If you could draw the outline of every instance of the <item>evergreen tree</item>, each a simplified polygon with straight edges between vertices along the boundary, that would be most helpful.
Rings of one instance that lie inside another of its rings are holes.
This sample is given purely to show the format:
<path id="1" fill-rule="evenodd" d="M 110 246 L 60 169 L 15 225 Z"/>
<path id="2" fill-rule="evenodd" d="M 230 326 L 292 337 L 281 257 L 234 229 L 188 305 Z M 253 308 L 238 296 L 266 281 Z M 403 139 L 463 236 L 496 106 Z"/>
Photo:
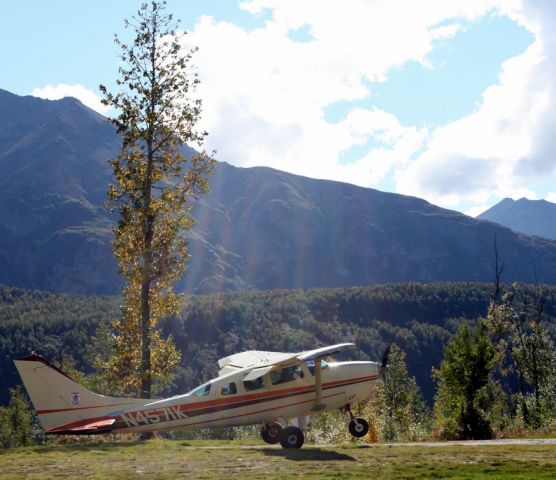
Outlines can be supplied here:
<path id="1" fill-rule="evenodd" d="M 383 422 L 382 436 L 385 441 L 403 440 L 415 440 L 427 430 L 430 417 L 415 378 L 409 375 L 407 369 L 405 352 L 393 343 L 390 347 L 388 359 L 388 365 L 384 374 L 379 391 L 378 399 L 381 410 L 382 424 Z"/>
<path id="2" fill-rule="evenodd" d="M 33 442 L 33 433 L 32 414 L 28 404 L 19 388 L 10 389 L 10 401 L 8 407 L 0 408 L 0 447 L 7 448 L 31 445 Z"/>
<path id="3" fill-rule="evenodd" d="M 136 15 L 124 25 L 132 29 L 135 37 L 128 45 L 116 37 L 116 43 L 121 49 L 120 77 L 117 81 L 120 92 L 110 93 L 102 84 L 103 103 L 119 112 L 111 121 L 123 138 L 119 157 L 111 162 L 116 183 L 109 187 L 109 205 L 121 214 L 112 245 L 126 283 L 121 317 L 114 323 L 115 339 L 107 371 L 109 377 L 125 391 L 134 392 L 145 398 L 151 398 L 153 381 L 164 387 L 172 379 L 170 374 L 179 361 L 179 355 L 171 338 L 163 339 L 158 320 L 177 313 L 180 301 L 172 286 L 184 273 L 188 256 L 187 243 L 182 232 L 192 226 L 191 208 L 193 199 L 208 190 L 208 178 L 214 162 L 204 151 L 187 158 L 183 154 L 186 142 L 201 145 L 207 133 L 195 130 L 201 111 L 201 102 L 190 97 L 199 81 L 190 63 L 194 49 L 184 52 L 182 47 L 183 37 L 177 30 L 179 23 L 165 12 L 165 3 L 154 2 L 142 4 Z"/>
<path id="4" fill-rule="evenodd" d="M 526 291 L 521 285 L 513 284 L 509 290 L 504 294 L 499 302 L 491 302 L 487 319 L 487 324 L 497 346 L 497 364 L 502 377 L 513 375 L 517 377 L 518 393 L 514 395 L 517 400 L 517 407 L 523 426 L 539 428 L 545 419 L 553 418 L 555 412 L 556 390 L 556 349 L 545 325 L 546 289 L 537 286 L 534 292 Z"/>
<path id="5" fill-rule="evenodd" d="M 471 333 L 467 322 L 462 325 L 452 342 L 445 347 L 445 356 L 439 370 L 435 370 L 434 374 L 439 383 L 438 391 L 435 404 L 435 414 L 437 426 L 441 436 L 447 437 L 455 436 L 462 439 L 473 439 L 490 438 L 492 434 L 490 424 L 481 410 L 488 406 L 480 406 L 481 394 L 490 381 L 495 361 L 495 349 L 488 336 L 484 322 L 480 320 Z"/>

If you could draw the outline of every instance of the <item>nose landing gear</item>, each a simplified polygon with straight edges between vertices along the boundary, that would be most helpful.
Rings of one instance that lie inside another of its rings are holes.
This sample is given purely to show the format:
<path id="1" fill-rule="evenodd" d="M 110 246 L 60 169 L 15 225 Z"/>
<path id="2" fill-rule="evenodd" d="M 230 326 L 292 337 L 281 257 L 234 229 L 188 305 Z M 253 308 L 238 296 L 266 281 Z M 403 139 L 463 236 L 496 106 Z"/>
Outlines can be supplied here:
<path id="1" fill-rule="evenodd" d="M 349 432 L 353 437 L 360 438 L 364 437 L 369 431 L 369 427 L 368 422 L 364 419 L 359 417 L 355 417 L 351 410 L 350 403 L 345 408 L 346 413 L 348 413 L 350 417 L 350 422 L 348 428 Z"/>

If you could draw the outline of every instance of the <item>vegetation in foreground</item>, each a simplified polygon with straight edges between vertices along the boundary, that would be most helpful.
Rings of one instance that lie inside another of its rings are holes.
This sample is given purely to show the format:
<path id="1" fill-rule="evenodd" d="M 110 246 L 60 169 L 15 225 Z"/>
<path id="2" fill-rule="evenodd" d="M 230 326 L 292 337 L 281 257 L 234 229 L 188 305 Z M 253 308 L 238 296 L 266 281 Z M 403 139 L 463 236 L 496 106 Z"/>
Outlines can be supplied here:
<path id="1" fill-rule="evenodd" d="M 483 446 L 452 445 L 440 447 L 420 446 L 369 446 L 362 444 L 345 444 L 338 447 L 327 446 L 319 447 L 315 446 L 293 451 L 267 446 L 247 447 L 230 442 L 177 441 L 155 439 L 147 442 L 81 444 L 28 447 L 3 451 L 0 455 L 3 479 L 89 478 L 102 479 L 122 479 L 141 478 L 172 479 L 176 478 L 203 479 L 240 477 L 244 479 L 333 478 L 378 478 L 382 479 L 427 478 L 466 479 L 551 479 L 556 477 L 555 445 L 495 445 Z"/>
<path id="2" fill-rule="evenodd" d="M 361 416 L 370 419 L 374 441 L 412 441 L 430 438 L 481 438 L 550 430 L 556 425 L 556 354 L 550 333 L 553 337 L 556 288 L 549 288 L 535 298 L 535 288 L 514 286 L 489 304 L 488 286 L 452 284 L 397 285 L 330 290 L 254 292 L 191 298 L 182 315 L 165 325 L 190 363 L 178 371 L 177 385 L 195 385 L 215 375 L 216 359 L 247 347 L 272 350 L 297 351 L 321 344 L 352 340 L 357 346 L 356 358 L 378 358 L 388 343 L 392 345 L 388 369 L 375 399 L 362 407 Z M 109 333 L 107 316 L 116 311 L 116 300 L 93 301 L 102 308 L 88 314 L 91 308 L 87 297 L 53 296 L 0 287 L 0 348 L 3 354 L 2 363 L 13 369 L 12 358 L 19 356 L 14 349 L 22 349 L 21 355 L 37 348 L 51 358 L 46 351 L 51 346 L 66 354 L 58 358 L 58 365 L 87 386 L 102 393 L 107 393 L 87 365 L 103 342 L 90 342 L 90 334 L 99 336 L 99 326 Z M 22 415 L 19 400 L 5 409 L 0 408 L 0 443 L 6 447 L 25 445 L 33 424 L 23 432 L 14 430 L 14 418 Z M 345 421 L 329 413 L 314 419 L 311 442 L 337 443 L 345 439 Z M 193 434 L 198 438 L 258 438 L 258 431 L 247 429 L 214 430 Z M 433 418 L 430 409 L 434 385 L 427 389 L 426 379 L 431 377 L 431 363 L 440 367 L 436 372 L 438 387 Z M 444 363 L 430 361 L 446 344 Z M 84 318 L 67 319 L 79 306 L 83 307 Z M 10 376 L 19 384 L 14 370 L 11 375 L 1 377 L 10 386 Z M 184 392 L 189 388 L 177 388 L 166 393 Z M 421 392 L 425 392 L 428 402 L 421 400 Z M 32 442 L 42 441 L 33 435 Z"/>

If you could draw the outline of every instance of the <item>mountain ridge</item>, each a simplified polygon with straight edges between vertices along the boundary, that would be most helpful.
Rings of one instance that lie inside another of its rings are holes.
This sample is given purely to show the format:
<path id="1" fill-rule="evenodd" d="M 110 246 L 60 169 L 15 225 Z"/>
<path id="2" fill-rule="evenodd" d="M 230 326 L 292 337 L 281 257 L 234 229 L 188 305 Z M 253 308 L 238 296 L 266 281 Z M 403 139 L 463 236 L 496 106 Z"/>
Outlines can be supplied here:
<path id="1" fill-rule="evenodd" d="M 556 241 L 556 204 L 543 199 L 539 200 L 530 200 L 524 197 L 517 200 L 506 198 L 501 201 L 476 217 L 479 219 L 493 221 L 519 232 L 551 239 Z"/>
<path id="2" fill-rule="evenodd" d="M 328 180 L 311 179 L 264 167 L 239 168 L 220 161 L 210 182 L 211 193 L 200 198 L 192 211 L 198 223 L 187 233 L 192 259 L 179 289 L 191 293 L 284 288 L 340 287 L 391 282 L 491 281 L 494 276 L 494 238 L 506 267 L 506 281 L 556 283 L 556 242 L 518 234 L 507 228 L 435 206 L 422 199 Z M 13 95 L 0 90 L 0 283 L 21 287 L 61 292 L 109 294 L 117 292 L 122 283 L 110 247 L 115 216 L 104 210 L 105 193 L 111 178 L 111 170 L 106 161 L 119 153 L 120 139 L 105 118 L 73 99 L 50 101 Z"/>

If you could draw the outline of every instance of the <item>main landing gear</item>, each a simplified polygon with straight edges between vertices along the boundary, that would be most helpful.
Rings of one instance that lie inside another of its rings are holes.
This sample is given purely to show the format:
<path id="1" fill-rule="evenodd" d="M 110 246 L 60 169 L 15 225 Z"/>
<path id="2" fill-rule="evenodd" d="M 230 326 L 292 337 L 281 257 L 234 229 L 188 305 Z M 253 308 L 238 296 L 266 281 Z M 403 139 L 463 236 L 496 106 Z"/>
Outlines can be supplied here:
<path id="1" fill-rule="evenodd" d="M 278 422 L 268 424 L 264 424 L 261 430 L 261 437 L 267 444 L 276 444 L 279 442 L 284 449 L 299 449 L 304 443 L 305 438 L 302 430 L 295 426 L 290 426 L 282 427 Z M 348 428 L 350 433 L 353 437 L 360 438 L 364 437 L 369 432 L 369 426 L 367 421 L 363 418 L 357 417 L 352 413 L 350 403 L 344 407 L 344 412 L 350 415 L 350 422 Z"/>
<path id="2" fill-rule="evenodd" d="M 299 449 L 303 445 L 304 441 L 304 435 L 301 429 L 297 427 L 293 426 L 289 426 L 284 428 L 280 436 L 280 443 L 283 448 L 290 449 L 294 448 Z"/>
<path id="3" fill-rule="evenodd" d="M 349 432 L 353 437 L 360 438 L 364 437 L 369 431 L 369 427 L 368 422 L 364 419 L 359 417 L 355 417 L 351 410 L 349 403 L 345 408 L 345 411 L 349 414 L 350 418 L 350 422 L 348 428 Z"/>
<path id="4" fill-rule="evenodd" d="M 269 444 L 275 444 L 279 442 L 284 449 L 300 449 L 304 442 L 304 435 L 301 429 L 295 426 L 289 426 L 282 428 L 280 424 L 276 423 L 262 425 L 261 436 L 264 441 Z"/>
<path id="5" fill-rule="evenodd" d="M 275 444 L 279 442 L 282 431 L 283 430 L 280 424 L 276 423 L 269 424 L 264 424 L 261 430 L 261 436 L 264 441 L 269 444 Z"/>

